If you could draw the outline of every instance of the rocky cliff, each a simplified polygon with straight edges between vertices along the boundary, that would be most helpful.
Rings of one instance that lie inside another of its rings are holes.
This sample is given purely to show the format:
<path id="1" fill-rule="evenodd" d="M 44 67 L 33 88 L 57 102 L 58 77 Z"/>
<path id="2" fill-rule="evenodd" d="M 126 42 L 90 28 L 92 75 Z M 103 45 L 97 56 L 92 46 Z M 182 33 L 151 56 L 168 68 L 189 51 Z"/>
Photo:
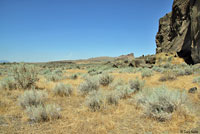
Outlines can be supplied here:
<path id="1" fill-rule="evenodd" d="M 189 64 L 191 64 L 200 63 L 200 0 L 174 0 L 172 11 L 164 16 L 164 17 L 160 19 L 159 24 L 159 30 L 156 36 L 156 42 L 157 46 L 156 53 L 167 52 L 177 52 L 178 55 L 183 58 Z"/>

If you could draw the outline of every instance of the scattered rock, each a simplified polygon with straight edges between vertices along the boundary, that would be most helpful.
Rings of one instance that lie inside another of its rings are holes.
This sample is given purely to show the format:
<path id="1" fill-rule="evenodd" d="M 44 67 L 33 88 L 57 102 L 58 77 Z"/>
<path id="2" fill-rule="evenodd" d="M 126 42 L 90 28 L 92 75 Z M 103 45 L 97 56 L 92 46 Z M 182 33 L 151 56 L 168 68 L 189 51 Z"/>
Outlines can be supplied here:
<path id="1" fill-rule="evenodd" d="M 112 66 L 113 68 L 117 68 L 119 67 L 115 64 L 113 64 Z"/>
<path id="2" fill-rule="evenodd" d="M 154 55 L 147 55 L 146 57 L 145 55 L 145 60 L 146 64 L 155 64 L 156 62 L 156 56 Z"/>
<path id="3" fill-rule="evenodd" d="M 196 93 L 197 91 L 197 87 L 192 87 L 194 88 L 190 88 L 188 92 L 189 93 Z"/>

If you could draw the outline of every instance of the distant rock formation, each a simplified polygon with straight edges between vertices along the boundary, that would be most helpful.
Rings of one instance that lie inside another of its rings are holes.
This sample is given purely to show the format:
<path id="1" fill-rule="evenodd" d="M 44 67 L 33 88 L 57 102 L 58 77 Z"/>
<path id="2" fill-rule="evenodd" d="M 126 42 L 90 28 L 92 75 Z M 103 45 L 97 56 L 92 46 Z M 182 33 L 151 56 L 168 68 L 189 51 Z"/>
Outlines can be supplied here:
<path id="1" fill-rule="evenodd" d="M 145 67 L 152 68 L 156 61 L 156 59 L 155 55 L 148 55 L 144 56 L 144 55 L 140 57 L 136 58 L 135 58 L 133 53 L 129 53 L 131 54 L 123 55 L 122 55 L 118 57 L 116 57 L 115 61 L 111 63 L 114 68 L 132 67 Z"/>
<path id="2" fill-rule="evenodd" d="M 134 54 L 132 53 L 126 55 L 122 55 L 116 58 L 116 60 L 128 60 L 129 61 L 134 59 Z"/>
<path id="3" fill-rule="evenodd" d="M 157 46 L 156 53 L 167 52 L 177 52 L 177 53 L 180 57 L 184 58 L 185 62 L 189 64 L 193 64 L 200 63 L 200 0 L 174 0 L 172 11 L 164 16 L 164 17 L 160 19 L 159 24 L 159 30 L 156 36 L 156 42 Z"/>

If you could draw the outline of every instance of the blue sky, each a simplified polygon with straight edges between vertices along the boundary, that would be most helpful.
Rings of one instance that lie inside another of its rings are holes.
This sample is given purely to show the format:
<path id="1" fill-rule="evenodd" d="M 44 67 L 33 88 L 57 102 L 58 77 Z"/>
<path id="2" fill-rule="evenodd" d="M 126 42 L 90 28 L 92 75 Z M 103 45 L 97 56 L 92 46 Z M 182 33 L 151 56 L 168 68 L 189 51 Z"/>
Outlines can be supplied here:
<path id="1" fill-rule="evenodd" d="M 60 60 L 77 59 L 82 59 L 101 56 L 117 56 L 133 52 L 137 56 L 149 54 L 154 54 L 156 49 L 155 36 L 158 30 L 159 18 L 165 15 L 166 13 L 171 11 L 173 0 L 145 0 L 141 1 L 135 0 L 0 0 L 0 60 L 35 62 Z"/>

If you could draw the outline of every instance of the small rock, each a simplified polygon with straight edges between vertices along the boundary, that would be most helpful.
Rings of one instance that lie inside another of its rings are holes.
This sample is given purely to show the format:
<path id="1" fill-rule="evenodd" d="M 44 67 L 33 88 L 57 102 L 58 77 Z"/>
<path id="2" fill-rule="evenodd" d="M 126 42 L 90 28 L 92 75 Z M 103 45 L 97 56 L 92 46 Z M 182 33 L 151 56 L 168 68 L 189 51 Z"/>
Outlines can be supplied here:
<path id="1" fill-rule="evenodd" d="M 119 67 L 115 64 L 113 64 L 112 66 L 113 68 L 117 68 Z"/>
<path id="2" fill-rule="evenodd" d="M 194 88 L 190 88 L 188 92 L 189 93 L 196 93 L 197 91 L 197 87 L 192 87 Z"/>

